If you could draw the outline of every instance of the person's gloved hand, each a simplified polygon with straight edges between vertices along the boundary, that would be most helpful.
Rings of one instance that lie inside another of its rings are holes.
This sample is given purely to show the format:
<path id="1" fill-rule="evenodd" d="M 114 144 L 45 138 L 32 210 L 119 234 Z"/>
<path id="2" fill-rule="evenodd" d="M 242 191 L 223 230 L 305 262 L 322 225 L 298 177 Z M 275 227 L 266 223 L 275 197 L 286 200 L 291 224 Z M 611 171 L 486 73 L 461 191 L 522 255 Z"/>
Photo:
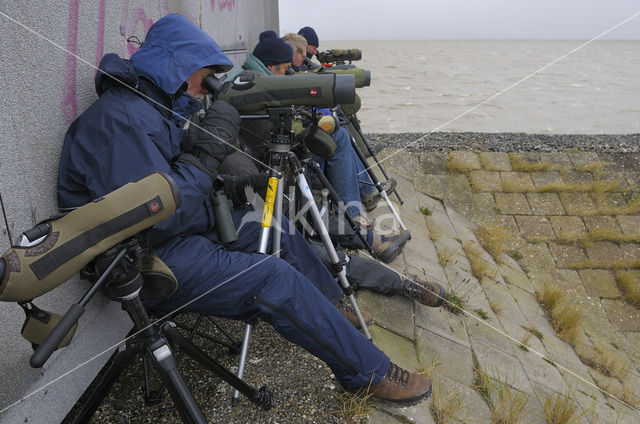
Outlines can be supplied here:
<path id="1" fill-rule="evenodd" d="M 232 153 L 238 145 L 237 138 L 241 120 L 240 115 L 234 107 L 223 101 L 216 100 L 207 110 L 203 117 L 190 125 L 188 131 L 188 141 L 186 142 L 188 153 L 195 155 L 207 169 L 215 173 L 228 154 Z"/>
<path id="2" fill-rule="evenodd" d="M 264 190 L 267 186 L 268 180 L 268 176 L 263 173 L 259 174 L 254 174 L 238 177 L 230 175 L 226 175 L 224 178 L 224 192 L 227 197 L 232 200 L 234 207 L 241 208 L 247 204 L 247 200 L 245 192 L 245 188 L 250 186 L 257 192 Z"/>

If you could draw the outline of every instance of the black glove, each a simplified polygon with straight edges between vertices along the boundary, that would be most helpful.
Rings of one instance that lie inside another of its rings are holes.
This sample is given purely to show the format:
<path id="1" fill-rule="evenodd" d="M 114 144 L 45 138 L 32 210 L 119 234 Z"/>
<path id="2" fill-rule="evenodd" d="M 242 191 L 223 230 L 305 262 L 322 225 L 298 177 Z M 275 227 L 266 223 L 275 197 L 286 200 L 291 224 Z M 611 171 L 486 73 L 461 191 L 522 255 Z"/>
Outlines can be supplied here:
<path id="1" fill-rule="evenodd" d="M 196 120 L 189 126 L 188 133 L 188 139 L 185 143 L 186 151 L 197 157 L 200 161 L 210 172 L 215 173 L 228 154 L 232 153 L 238 145 L 237 138 L 241 120 L 238 111 L 231 105 L 223 101 L 216 100 L 208 109 L 202 118 Z"/>
<path id="2" fill-rule="evenodd" d="M 267 186 L 268 180 L 268 176 L 263 173 L 259 174 L 255 174 L 239 177 L 228 175 L 224 176 L 224 192 L 227 197 L 231 199 L 235 208 L 243 208 L 247 203 L 247 199 L 245 193 L 245 188 L 249 186 L 253 188 L 257 192 L 264 190 Z"/>

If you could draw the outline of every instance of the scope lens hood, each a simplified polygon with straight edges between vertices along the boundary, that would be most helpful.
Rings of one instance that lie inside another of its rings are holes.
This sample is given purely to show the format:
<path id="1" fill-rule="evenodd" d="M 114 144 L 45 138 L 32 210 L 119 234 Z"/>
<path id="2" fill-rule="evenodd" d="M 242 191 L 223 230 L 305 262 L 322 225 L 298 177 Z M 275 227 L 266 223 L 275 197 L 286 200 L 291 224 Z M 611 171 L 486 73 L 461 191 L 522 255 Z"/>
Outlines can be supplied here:
<path id="1" fill-rule="evenodd" d="M 351 74 L 335 74 L 334 93 L 334 100 L 335 104 L 349 104 L 355 102 L 355 76 Z"/>

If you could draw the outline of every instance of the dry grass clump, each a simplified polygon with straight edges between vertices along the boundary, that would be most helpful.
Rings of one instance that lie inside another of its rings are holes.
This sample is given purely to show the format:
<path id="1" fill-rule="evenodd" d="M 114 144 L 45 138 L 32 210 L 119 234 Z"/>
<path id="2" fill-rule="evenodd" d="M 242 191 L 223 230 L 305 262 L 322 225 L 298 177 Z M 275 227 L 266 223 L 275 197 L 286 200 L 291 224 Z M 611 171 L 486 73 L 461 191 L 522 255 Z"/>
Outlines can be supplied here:
<path id="1" fill-rule="evenodd" d="M 456 254 L 455 250 L 454 250 L 450 248 L 444 248 L 437 251 L 438 255 L 439 263 L 443 269 L 444 268 L 449 264 L 454 263 L 454 259 Z"/>
<path id="2" fill-rule="evenodd" d="M 621 381 L 625 380 L 628 376 L 629 372 L 630 364 L 626 356 L 617 351 L 611 346 L 601 341 L 595 340 L 594 347 L 588 346 L 582 346 L 576 351 L 582 362 L 598 371 L 604 375 L 609 377 L 613 377 Z"/>
<path id="3" fill-rule="evenodd" d="M 504 308 L 502 303 L 498 301 L 493 300 L 489 300 L 489 305 L 490 307 L 497 316 L 502 316 L 502 312 Z"/>
<path id="4" fill-rule="evenodd" d="M 637 273 L 621 271 L 615 272 L 615 274 L 618 285 L 621 289 L 628 300 L 633 304 L 640 307 L 640 275 Z"/>
<path id="5" fill-rule="evenodd" d="M 608 162 L 598 161 L 600 162 L 593 162 L 580 166 L 576 167 L 575 170 L 581 172 L 590 172 L 597 180 L 604 170 L 604 168 L 611 164 Z"/>
<path id="6" fill-rule="evenodd" d="M 553 183 L 540 187 L 535 191 L 544 192 L 590 192 L 599 193 L 620 191 L 619 190 L 621 186 L 621 182 L 617 180 L 612 181 L 594 181 L 590 183 L 580 184 L 558 183 Z"/>
<path id="7" fill-rule="evenodd" d="M 570 393 L 568 392 L 564 395 L 558 393 L 546 398 L 543 408 L 546 424 L 568 424 L 577 420 L 583 416 L 587 411 L 584 411 L 578 415 L 578 404 L 570 397 Z"/>
<path id="8" fill-rule="evenodd" d="M 356 392 L 342 392 L 337 395 L 337 400 L 340 408 L 329 413 L 339 416 L 344 422 L 361 422 L 368 417 L 368 413 L 371 406 L 370 399 L 372 395 L 368 391 L 363 389 Z"/>
<path id="9" fill-rule="evenodd" d="M 426 222 L 426 225 L 429 232 L 429 236 L 432 241 L 438 241 L 442 236 L 442 229 L 436 225 L 436 222 L 432 220 L 427 218 L 425 222 Z"/>
<path id="10" fill-rule="evenodd" d="M 585 211 L 582 215 L 586 216 L 589 215 L 632 215 L 640 213 L 640 196 L 636 196 L 630 200 L 626 206 L 614 207 L 616 206 L 606 207 L 601 207 L 591 211 Z"/>
<path id="11" fill-rule="evenodd" d="M 477 228 L 474 232 L 481 246 L 495 259 L 501 253 L 506 251 L 512 239 L 512 235 L 508 229 L 499 225 L 495 225 L 483 224 Z"/>
<path id="12" fill-rule="evenodd" d="M 440 363 L 437 357 L 436 357 L 431 360 L 430 364 L 426 365 L 422 362 L 421 358 L 418 358 L 419 366 L 418 370 L 416 372 L 428 378 L 433 379 L 436 370 L 440 367 Z"/>
<path id="13" fill-rule="evenodd" d="M 533 335 L 530 333 L 526 333 L 525 335 L 520 342 L 520 343 L 518 346 L 520 349 L 526 352 L 530 351 L 529 350 L 528 348 L 530 340 Z"/>
<path id="14" fill-rule="evenodd" d="M 528 396 L 511 388 L 508 383 L 508 376 L 503 382 L 498 372 L 496 372 L 496 379 L 491 378 L 488 374 L 482 371 L 474 357 L 474 379 L 472 387 L 476 391 L 483 396 L 489 405 L 492 412 L 492 424 L 514 424 L 522 422 L 522 416 L 527 408 Z"/>
<path id="15" fill-rule="evenodd" d="M 545 282 L 541 290 L 537 293 L 539 302 L 547 312 L 553 327 L 559 337 L 573 345 L 576 338 L 579 334 L 580 327 L 583 319 L 581 310 L 567 298 L 566 294 L 557 286 L 549 282 Z"/>
<path id="16" fill-rule="evenodd" d="M 445 424 L 454 423 L 466 420 L 466 417 L 461 416 L 462 402 L 462 394 L 457 388 L 450 391 L 441 383 L 436 381 L 433 385 L 433 392 L 431 396 L 431 401 L 430 410 L 434 421 L 438 424 Z"/>
<path id="17" fill-rule="evenodd" d="M 587 236 L 584 238 L 588 241 L 610 241 L 618 243 L 640 243 L 640 232 L 632 235 L 624 235 L 618 232 L 603 228 L 598 228 L 588 232 Z"/>
<path id="18" fill-rule="evenodd" d="M 512 169 L 515 171 L 527 172 L 544 171 L 550 171 L 559 169 L 559 166 L 556 164 L 548 162 L 531 162 L 527 160 L 520 155 L 512 153 L 508 154 L 512 165 Z"/>
<path id="19" fill-rule="evenodd" d="M 479 167 L 473 163 L 469 161 L 464 160 L 463 158 L 459 156 L 454 154 L 455 153 L 450 151 L 448 161 L 446 167 L 449 171 L 457 173 L 466 173 L 470 171 L 479 169 Z"/>
<path id="20" fill-rule="evenodd" d="M 495 265 L 482 257 L 484 251 L 480 245 L 472 241 L 467 241 L 463 243 L 463 248 L 468 258 L 472 268 L 472 273 L 478 280 L 482 280 L 484 277 L 497 278 L 499 272 Z"/>
<path id="21" fill-rule="evenodd" d="M 568 269 L 611 269 L 615 270 L 626 269 L 636 269 L 640 268 L 640 259 L 628 260 L 622 260 L 616 261 L 612 263 L 608 261 L 600 260 L 596 260 L 590 259 L 588 260 L 575 262 L 568 265 Z"/>

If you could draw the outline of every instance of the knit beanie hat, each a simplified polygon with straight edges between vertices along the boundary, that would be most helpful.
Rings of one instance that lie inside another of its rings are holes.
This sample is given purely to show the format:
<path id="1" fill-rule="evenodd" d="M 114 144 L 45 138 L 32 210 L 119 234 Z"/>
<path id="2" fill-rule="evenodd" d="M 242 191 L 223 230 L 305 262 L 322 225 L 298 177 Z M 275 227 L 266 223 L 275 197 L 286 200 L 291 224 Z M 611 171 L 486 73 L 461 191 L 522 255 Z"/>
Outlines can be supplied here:
<path id="1" fill-rule="evenodd" d="M 269 30 L 261 33 L 259 37 L 259 42 L 254 49 L 252 54 L 262 62 L 266 66 L 274 65 L 284 63 L 288 63 L 292 61 L 292 48 L 281 38 L 273 31 Z"/>
<path id="2" fill-rule="evenodd" d="M 314 29 L 310 27 L 304 27 L 298 31 L 298 34 L 302 36 L 307 40 L 307 44 L 317 47 L 319 46 L 319 40 L 317 35 Z"/>

